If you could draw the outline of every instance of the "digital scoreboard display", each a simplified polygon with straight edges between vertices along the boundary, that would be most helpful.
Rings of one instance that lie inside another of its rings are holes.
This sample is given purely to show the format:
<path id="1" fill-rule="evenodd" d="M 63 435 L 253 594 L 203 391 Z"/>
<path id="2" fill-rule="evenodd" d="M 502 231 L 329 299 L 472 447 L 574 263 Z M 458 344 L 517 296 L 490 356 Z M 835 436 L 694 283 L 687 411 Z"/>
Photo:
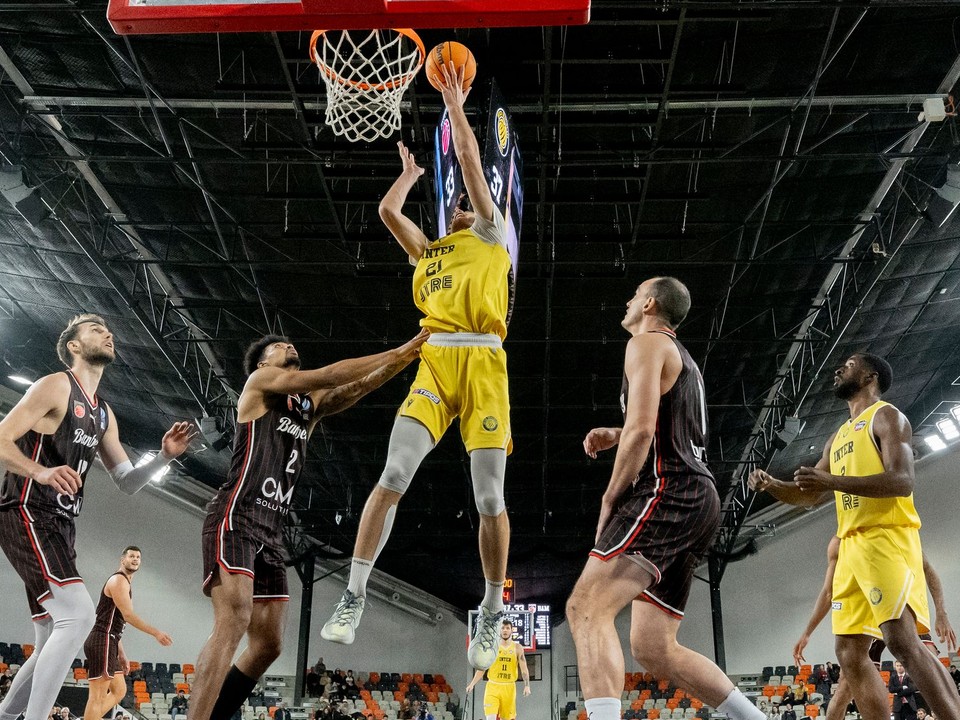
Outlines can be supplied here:
<path id="1" fill-rule="evenodd" d="M 531 603 L 516 603 L 504 607 L 508 615 L 517 614 L 528 614 L 531 618 L 531 633 L 536 648 L 551 648 L 552 644 L 551 609 L 550 605 Z"/>

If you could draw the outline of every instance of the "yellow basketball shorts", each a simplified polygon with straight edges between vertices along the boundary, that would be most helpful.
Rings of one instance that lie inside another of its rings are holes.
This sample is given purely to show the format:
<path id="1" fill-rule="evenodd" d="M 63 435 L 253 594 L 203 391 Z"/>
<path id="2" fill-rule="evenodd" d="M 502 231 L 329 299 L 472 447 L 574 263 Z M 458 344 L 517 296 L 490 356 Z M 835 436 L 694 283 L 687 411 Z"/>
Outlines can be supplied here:
<path id="1" fill-rule="evenodd" d="M 427 427 L 436 443 L 443 436 L 455 417 L 459 417 L 461 435 L 466 450 L 500 448 L 512 453 L 508 382 L 505 351 L 501 348 L 470 346 L 435 346 L 428 343 L 422 346 L 418 371 L 409 393 L 398 411 L 400 416 L 416 419 Z"/>
<path id="2" fill-rule="evenodd" d="M 503 683 L 488 681 L 485 687 L 483 704 L 485 717 L 495 714 L 499 716 L 500 720 L 516 720 L 516 683 Z"/>
<path id="3" fill-rule="evenodd" d="M 901 527 L 883 527 L 864 530 L 841 539 L 839 556 L 833 583 L 832 626 L 834 635 L 865 635 L 882 639 L 881 624 L 901 617 L 908 605 L 915 614 L 918 634 L 929 632 L 930 626 L 926 583 L 923 568 L 921 544 L 918 529 Z"/>

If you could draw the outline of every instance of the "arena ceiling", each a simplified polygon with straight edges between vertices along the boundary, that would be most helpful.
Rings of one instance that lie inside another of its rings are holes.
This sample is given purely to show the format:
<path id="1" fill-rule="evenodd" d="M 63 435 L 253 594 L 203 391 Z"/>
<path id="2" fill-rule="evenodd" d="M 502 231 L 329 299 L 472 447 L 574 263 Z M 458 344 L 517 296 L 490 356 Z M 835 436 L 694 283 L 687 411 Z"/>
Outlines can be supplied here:
<path id="1" fill-rule="evenodd" d="M 590 427 L 619 424 L 623 306 L 640 280 L 672 273 L 690 285 L 695 305 L 679 334 L 704 369 L 711 422 L 710 457 L 726 501 L 720 556 L 776 522 L 776 514 L 743 491 L 743 470 L 760 461 L 782 471 L 814 458 L 845 410 L 830 394 L 830 371 L 852 351 L 867 349 L 889 357 L 898 376 L 890 397 L 919 428 L 930 424 L 955 394 L 960 369 L 958 232 L 927 206 L 959 153 L 955 118 L 930 124 L 917 121 L 923 100 L 951 92 L 960 74 L 959 8 L 947 2 L 731 2 L 596 0 L 588 27 L 423 31 L 426 44 L 453 37 L 472 47 L 483 78 L 496 77 L 512 107 L 523 150 L 526 195 L 516 309 L 508 340 L 515 450 L 507 465 L 507 496 L 513 531 L 510 571 L 519 598 L 561 606 L 593 540 L 597 511 L 613 457 L 589 462 L 580 444 Z M 307 34 L 270 34 L 119 37 L 109 31 L 103 2 L 51 0 L 34 8 L 0 3 L 0 146 L 5 172 L 21 172 L 52 212 L 30 224 L 9 202 L 0 203 L 0 350 L 9 372 L 35 376 L 55 369 L 54 340 L 67 319 L 79 310 L 102 313 L 117 335 L 119 357 L 100 390 L 117 412 L 124 440 L 136 449 L 155 448 L 164 429 L 181 418 L 228 418 L 243 379 L 239 360 L 248 341 L 273 330 L 290 335 L 309 366 L 384 350 L 417 332 L 408 264 L 377 218 L 377 203 L 399 169 L 394 140 L 358 146 L 333 137 L 322 121 L 324 98 L 317 70 L 306 61 Z M 467 460 L 455 428 L 426 462 L 403 504 L 380 568 L 464 609 L 478 602 L 481 582 Z M 297 495 L 298 550 L 308 538 L 330 556 L 349 553 L 365 497 L 381 471 L 394 412 L 413 374 L 410 370 L 352 410 L 323 422 Z M 410 91 L 401 135 L 429 170 L 439 98 L 421 76 Z M 208 440 L 166 483 L 173 494 L 222 482 L 229 453 L 216 453 Z M 433 195 L 422 181 L 411 198 L 410 212 L 429 228 Z M 795 412 L 806 424 L 798 439 L 777 452 L 776 435 Z"/>

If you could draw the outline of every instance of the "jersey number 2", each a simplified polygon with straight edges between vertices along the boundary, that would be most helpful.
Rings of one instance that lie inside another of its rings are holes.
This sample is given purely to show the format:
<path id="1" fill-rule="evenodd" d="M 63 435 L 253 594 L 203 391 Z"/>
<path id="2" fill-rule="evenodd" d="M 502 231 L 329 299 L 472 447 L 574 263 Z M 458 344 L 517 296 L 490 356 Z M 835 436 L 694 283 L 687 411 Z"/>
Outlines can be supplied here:
<path id="1" fill-rule="evenodd" d="M 286 472 L 291 474 L 296 472 L 294 465 L 298 458 L 298 449 L 293 449 L 289 461 L 286 467 Z"/>

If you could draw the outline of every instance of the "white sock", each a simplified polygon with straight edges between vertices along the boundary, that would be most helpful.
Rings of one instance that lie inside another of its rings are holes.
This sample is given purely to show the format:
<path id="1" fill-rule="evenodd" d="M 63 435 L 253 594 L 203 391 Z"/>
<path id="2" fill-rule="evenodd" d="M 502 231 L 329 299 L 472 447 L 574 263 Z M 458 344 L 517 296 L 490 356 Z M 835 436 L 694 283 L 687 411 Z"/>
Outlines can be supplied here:
<path id="1" fill-rule="evenodd" d="M 621 702 L 619 698 L 608 697 L 585 699 L 585 707 L 588 720 L 620 720 L 621 716 Z"/>
<path id="2" fill-rule="evenodd" d="M 725 714 L 733 720 L 766 720 L 766 715 L 754 705 L 742 693 L 736 686 L 721 704 L 717 707 L 717 711 Z"/>
<path id="3" fill-rule="evenodd" d="M 494 613 L 501 611 L 504 607 L 503 600 L 504 581 L 494 582 L 487 579 L 485 582 L 485 593 L 481 606 Z"/>
<path id="4" fill-rule="evenodd" d="M 373 561 L 354 557 L 351 562 L 351 571 L 347 590 L 359 597 L 365 597 L 367 581 L 374 565 Z"/>
<path id="5" fill-rule="evenodd" d="M 15 720 L 26 710 L 32 687 L 34 668 L 44 645 L 53 629 L 53 620 L 48 617 L 34 622 L 35 638 L 35 646 L 33 654 L 27 660 L 15 676 L 7 694 L 0 706 L 0 720 Z"/>

